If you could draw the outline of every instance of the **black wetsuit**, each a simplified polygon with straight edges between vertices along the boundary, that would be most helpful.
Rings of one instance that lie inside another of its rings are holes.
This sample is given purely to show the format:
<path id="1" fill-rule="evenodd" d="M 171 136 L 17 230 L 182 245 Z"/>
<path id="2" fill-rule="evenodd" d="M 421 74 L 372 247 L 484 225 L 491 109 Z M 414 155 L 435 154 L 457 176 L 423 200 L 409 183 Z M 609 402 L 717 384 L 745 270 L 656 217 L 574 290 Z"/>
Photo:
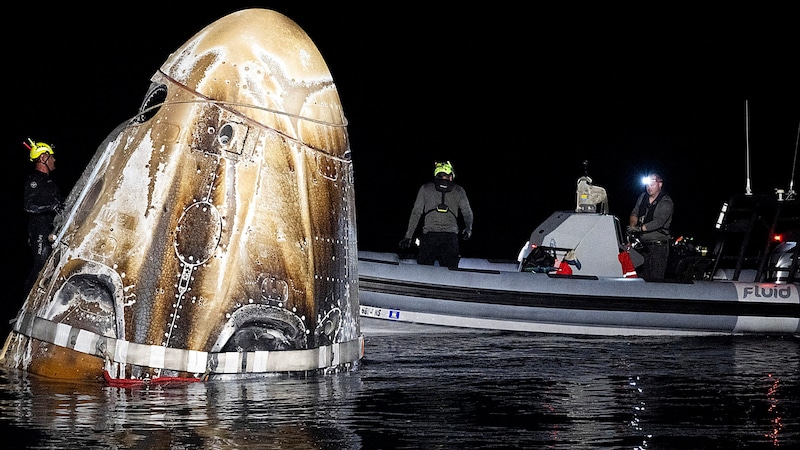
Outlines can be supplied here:
<path id="1" fill-rule="evenodd" d="M 29 176 L 26 182 L 24 194 L 24 209 L 28 214 L 29 219 L 28 226 L 28 240 L 32 253 L 32 266 L 31 271 L 26 281 L 26 293 L 32 286 L 35 280 L 46 261 L 52 249 L 49 237 L 53 231 L 53 221 L 58 211 L 62 208 L 63 202 L 58 186 L 48 174 L 35 170 Z"/>

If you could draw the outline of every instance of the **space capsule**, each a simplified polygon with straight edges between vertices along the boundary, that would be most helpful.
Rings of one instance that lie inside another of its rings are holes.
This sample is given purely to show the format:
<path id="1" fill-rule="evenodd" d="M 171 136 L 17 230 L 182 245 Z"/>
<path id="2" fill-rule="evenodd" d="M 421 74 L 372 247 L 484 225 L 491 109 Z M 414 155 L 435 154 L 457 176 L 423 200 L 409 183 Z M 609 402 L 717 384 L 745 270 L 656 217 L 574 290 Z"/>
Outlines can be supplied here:
<path id="1" fill-rule="evenodd" d="M 137 114 L 114 130 L 100 146 L 67 199 L 64 211 L 56 218 L 56 241 L 51 255 L 15 319 L 0 358 L 2 364 L 46 377 L 76 380 L 105 380 L 114 383 L 167 380 L 201 380 L 264 376 L 268 374 L 343 370 L 356 366 L 365 351 L 359 324 L 357 260 L 353 174 L 346 120 L 335 83 L 325 61 L 308 35 L 291 18 L 267 9 L 247 9 L 230 14 L 205 27 L 171 55 L 151 79 L 151 85 Z"/>

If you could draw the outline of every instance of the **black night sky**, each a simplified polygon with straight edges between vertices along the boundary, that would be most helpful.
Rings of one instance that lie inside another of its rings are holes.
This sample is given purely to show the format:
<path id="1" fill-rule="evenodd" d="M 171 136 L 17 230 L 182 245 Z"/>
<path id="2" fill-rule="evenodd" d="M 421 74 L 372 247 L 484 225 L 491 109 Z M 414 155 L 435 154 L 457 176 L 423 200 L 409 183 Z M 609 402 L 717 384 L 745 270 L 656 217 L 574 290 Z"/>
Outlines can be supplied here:
<path id="1" fill-rule="evenodd" d="M 746 183 L 746 149 L 750 146 L 752 191 L 765 195 L 789 186 L 800 121 L 799 32 L 788 10 L 665 11 L 521 7 L 519 2 L 492 2 L 489 6 L 445 8 L 432 3 L 384 2 L 364 7 L 334 1 L 318 7 L 308 2 L 230 2 L 187 6 L 155 6 L 131 3 L 107 9 L 46 8 L 26 3 L 3 26 L 5 49 L 5 103 L 10 124 L 3 138 L 7 172 L 4 201 L 6 252 L 3 269 L 4 303 L 10 319 L 22 302 L 22 283 L 29 264 L 22 199 L 24 179 L 31 166 L 22 142 L 29 138 L 54 144 L 58 158 L 57 181 L 66 195 L 107 133 L 136 113 L 152 75 L 173 51 L 206 25 L 227 14 L 246 7 L 274 8 L 297 22 L 317 44 L 334 77 L 348 119 L 356 185 L 359 248 L 394 251 L 403 234 L 418 186 L 430 178 L 434 160 L 450 159 L 475 211 L 474 237 L 462 246 L 462 255 L 513 258 L 534 227 L 554 211 L 575 208 L 575 184 L 587 160 L 590 177 L 608 192 L 611 213 L 626 218 L 641 188 L 637 180 L 649 171 L 660 171 L 675 202 L 674 233 L 708 240 L 721 204 L 734 194 L 743 194 Z M 747 136 L 745 101 L 749 103 L 749 142 Z"/>

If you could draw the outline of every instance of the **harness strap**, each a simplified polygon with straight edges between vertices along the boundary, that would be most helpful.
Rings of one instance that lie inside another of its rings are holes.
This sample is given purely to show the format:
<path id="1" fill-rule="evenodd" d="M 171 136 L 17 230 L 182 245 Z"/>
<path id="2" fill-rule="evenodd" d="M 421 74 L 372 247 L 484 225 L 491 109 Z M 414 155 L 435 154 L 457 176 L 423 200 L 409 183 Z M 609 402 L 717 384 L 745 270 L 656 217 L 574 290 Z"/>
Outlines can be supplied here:
<path id="1" fill-rule="evenodd" d="M 435 207 L 423 213 L 423 217 L 430 213 L 434 211 L 444 213 L 448 212 L 452 214 L 456 219 L 458 218 L 457 214 L 445 204 L 445 197 L 446 191 L 441 191 L 441 203 Z M 444 208 L 441 207 L 444 206 Z"/>

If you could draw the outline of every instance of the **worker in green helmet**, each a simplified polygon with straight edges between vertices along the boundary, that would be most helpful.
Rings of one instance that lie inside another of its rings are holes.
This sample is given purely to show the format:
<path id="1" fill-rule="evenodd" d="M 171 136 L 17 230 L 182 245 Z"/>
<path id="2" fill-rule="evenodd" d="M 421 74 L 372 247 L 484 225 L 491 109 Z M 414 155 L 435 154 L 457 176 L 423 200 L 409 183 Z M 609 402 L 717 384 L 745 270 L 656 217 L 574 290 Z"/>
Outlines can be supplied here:
<path id="1" fill-rule="evenodd" d="M 455 176 L 452 164 L 447 162 L 435 162 L 434 179 L 420 187 L 409 219 L 407 230 L 404 237 L 399 243 L 401 250 L 410 248 L 413 236 L 422 218 L 423 224 L 417 257 L 417 263 L 424 265 L 433 265 L 438 261 L 439 265 L 454 268 L 458 267 L 460 257 L 459 242 L 459 215 L 463 220 L 464 227 L 460 234 L 465 241 L 472 236 L 473 213 L 465 190 L 453 181 Z"/>
<path id="2" fill-rule="evenodd" d="M 30 139 L 23 143 L 29 151 L 29 158 L 33 164 L 33 168 L 25 183 L 23 207 L 28 214 L 28 242 L 32 252 L 32 267 L 27 279 L 25 287 L 27 293 L 31 288 L 51 252 L 55 237 L 53 233 L 53 223 L 56 215 L 63 207 L 63 200 L 58 186 L 51 176 L 56 166 L 56 159 L 52 145 L 42 142 L 37 142 Z"/>

